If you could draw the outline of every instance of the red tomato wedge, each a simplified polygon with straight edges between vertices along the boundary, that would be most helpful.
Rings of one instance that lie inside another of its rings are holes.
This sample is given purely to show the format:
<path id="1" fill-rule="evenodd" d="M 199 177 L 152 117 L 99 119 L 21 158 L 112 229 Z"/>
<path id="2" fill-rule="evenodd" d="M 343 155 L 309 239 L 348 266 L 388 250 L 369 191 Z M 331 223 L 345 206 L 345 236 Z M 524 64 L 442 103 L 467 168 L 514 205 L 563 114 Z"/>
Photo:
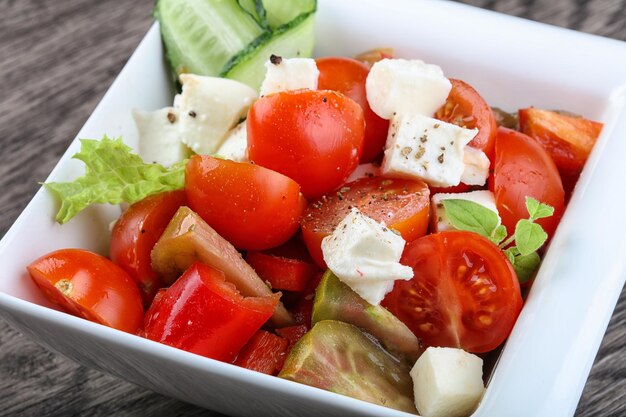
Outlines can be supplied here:
<path id="1" fill-rule="evenodd" d="M 112 261 L 124 269 L 138 284 L 145 306 L 149 306 L 154 296 L 162 284 L 156 272 L 152 269 L 150 254 L 153 247 L 180 206 L 185 205 L 185 194 L 183 190 L 156 194 L 148 197 L 130 206 L 117 221 L 112 231 L 109 254 Z"/>
<path id="2" fill-rule="evenodd" d="M 559 173 L 551 157 L 543 147 L 533 139 L 519 132 L 505 128 L 500 127 L 497 131 L 493 177 L 489 179 L 490 183 L 490 189 L 495 193 L 496 205 L 503 223 L 509 233 L 513 233 L 518 220 L 527 219 L 529 215 L 525 203 L 527 197 L 531 197 L 554 208 L 554 215 L 537 221 L 551 238 L 564 212 L 564 191 Z"/>
<path id="3" fill-rule="evenodd" d="M 300 187 L 296 182 L 282 174 L 263 167 L 247 163 L 242 163 L 205 156 L 196 155 L 191 158 L 187 164 L 185 176 L 185 189 L 188 202 L 191 208 L 222 236 L 239 249 L 261 250 L 277 246 L 287 241 L 299 229 L 299 223 L 306 201 L 300 193 Z"/>
<path id="4" fill-rule="evenodd" d="M 462 127 L 470 129 L 479 129 L 478 133 L 468 145 L 481 150 L 492 160 L 496 130 L 497 128 L 495 117 L 491 108 L 478 92 L 466 83 L 460 80 L 450 79 L 452 84 L 452 88 L 445 104 L 436 112 L 435 117 L 440 120 L 455 124 Z"/>
<path id="5" fill-rule="evenodd" d="M 86 250 L 74 249 L 63 249 L 45 255 L 27 266 L 29 274 L 48 299 L 71 314 L 126 332 L 134 333 L 141 327 L 143 316 L 143 308 L 140 293 L 133 279 L 122 269 L 106 258 Z"/>
<path id="6" fill-rule="evenodd" d="M 262 297 L 243 297 L 233 284 L 226 282 L 222 272 L 200 263 L 194 263 L 164 294 L 158 303 L 154 303 L 148 311 L 145 318 L 145 337 L 180 349 L 225 362 L 232 362 L 239 351 L 271 316 L 278 304 L 279 294 Z"/>
<path id="7" fill-rule="evenodd" d="M 263 330 L 259 330 L 241 350 L 235 362 L 235 365 L 266 374 L 273 375 L 277 375 L 281 370 L 286 358 L 289 341 L 281 337 Z"/>
<path id="8" fill-rule="evenodd" d="M 405 249 L 400 262 L 413 268 L 414 276 L 410 281 L 396 281 L 392 292 L 387 295 L 382 304 L 401 320 L 428 346 L 458 347 L 473 353 L 487 352 L 499 346 L 509 335 L 522 307 L 522 301 L 519 284 L 513 268 L 502 251 L 489 240 L 475 233 L 458 231 L 449 231 L 426 236 L 409 243 Z"/>
<path id="9" fill-rule="evenodd" d="M 262 279 L 270 283 L 273 289 L 292 291 L 301 291 L 305 289 L 310 279 L 318 270 L 316 266 L 301 260 L 279 256 L 268 253 L 253 251 L 249 251 L 246 256 L 246 260 L 259 276 Z"/>
<path id="10" fill-rule="evenodd" d="M 276 329 L 276 333 L 280 336 L 288 340 L 289 344 L 287 350 L 288 353 L 294 345 L 308 332 L 309 328 L 305 325 L 300 325 L 285 327 L 280 329 Z"/>
<path id="11" fill-rule="evenodd" d="M 561 175 L 567 195 L 571 192 L 585 163 L 603 128 L 603 124 L 580 117 L 573 117 L 546 110 L 528 108 L 519 110 L 519 116 L 520 130 L 524 133 L 538 141 L 547 151 L 554 161 Z"/>
<path id="12" fill-rule="evenodd" d="M 369 69 L 365 64 L 355 59 L 343 57 L 325 57 L 316 59 L 317 68 L 320 72 L 318 84 L 318 90 L 331 90 L 339 92 L 347 96 L 360 105 L 363 110 L 366 124 L 365 129 L 362 153 L 360 159 L 361 163 L 371 162 L 382 153 L 386 140 L 390 122 L 381 118 L 372 111 L 367 100 L 365 84 Z"/>
<path id="13" fill-rule="evenodd" d="M 427 185 L 420 181 L 389 179 L 376 177 L 358 180 L 347 184 L 338 191 L 324 196 L 320 199 L 309 204 L 304 213 L 301 225 L 303 237 L 313 259 L 325 270 L 326 266 L 322 256 L 321 245 L 323 238 L 331 234 L 334 229 L 349 212 L 351 207 L 357 208 L 364 214 L 379 222 L 384 222 L 390 228 L 399 232 L 406 241 L 411 241 L 427 233 L 429 212 L 429 191 Z"/>
<path id="14" fill-rule="evenodd" d="M 302 193 L 308 198 L 316 198 L 340 186 L 357 166 L 361 154 L 365 129 L 363 110 L 356 102 L 340 93 L 328 91 L 295 90 L 268 95 L 257 100 L 249 110 L 247 121 L 247 138 L 249 159 L 257 164 L 281 173 L 295 180 L 302 188 Z"/>

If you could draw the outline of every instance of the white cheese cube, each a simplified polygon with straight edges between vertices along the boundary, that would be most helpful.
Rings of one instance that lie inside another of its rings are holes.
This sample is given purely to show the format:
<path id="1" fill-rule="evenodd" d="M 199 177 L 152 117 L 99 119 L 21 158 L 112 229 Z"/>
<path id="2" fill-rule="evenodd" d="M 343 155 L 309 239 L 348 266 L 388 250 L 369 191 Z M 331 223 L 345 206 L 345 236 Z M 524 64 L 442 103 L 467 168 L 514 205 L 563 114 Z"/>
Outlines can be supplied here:
<path id="1" fill-rule="evenodd" d="M 382 224 L 360 213 L 357 209 L 353 208 L 347 216 L 340 222 L 331 235 L 323 239 L 322 244 L 323 257 L 329 269 L 343 282 L 349 286 L 366 301 L 373 305 L 379 305 L 383 298 L 393 287 L 394 281 L 398 279 L 407 280 L 413 277 L 413 268 L 399 264 L 399 260 L 406 243 L 402 237 L 390 230 Z"/>
<path id="2" fill-rule="evenodd" d="M 181 74 L 182 94 L 176 102 L 180 109 L 180 130 L 181 140 L 195 152 L 199 154 L 210 154 L 215 152 L 223 142 L 227 134 L 241 118 L 245 117 L 250 106 L 257 97 L 257 92 L 245 84 L 232 80 L 215 77 L 200 76 L 192 74 Z"/>
<path id="3" fill-rule="evenodd" d="M 146 163 L 157 163 L 167 167 L 186 158 L 189 150 L 183 144 L 180 139 L 179 132 L 179 114 L 178 109 L 168 107 L 154 111 L 147 111 L 133 110 L 132 114 L 139 133 L 138 149 L 138 153 Z"/>
<path id="4" fill-rule="evenodd" d="M 459 185 L 465 167 L 464 160 L 464 152 L 465 146 L 478 133 L 477 129 L 470 130 L 429 117 L 416 114 L 410 114 L 400 113 L 392 118 L 388 134 L 382 167 L 382 176 L 413 179 L 419 179 L 433 186 L 443 187 Z"/>
<path id="5" fill-rule="evenodd" d="M 455 348 L 447 348 L 429 347 L 420 357 L 410 372 L 414 385 L 415 402 L 418 413 L 424 417 L 467 417 L 475 410 L 484 392 L 484 386 L 482 376 L 483 360 L 477 356 Z"/>
<path id="6" fill-rule="evenodd" d="M 384 59 L 373 64 L 366 80 L 366 90 L 368 102 L 371 108 L 376 114 L 385 119 L 391 119 L 394 114 L 401 113 L 432 115 L 444 104 L 451 89 L 451 83 L 443 74 L 441 68 L 435 65 L 427 64 L 420 60 Z"/>
<path id="7" fill-rule="evenodd" d="M 464 150 L 464 160 L 465 168 L 461 177 L 461 182 L 462 182 L 468 185 L 476 185 L 481 186 L 485 184 L 489 175 L 490 162 L 485 153 L 480 150 L 467 145 Z"/>
<path id="8" fill-rule="evenodd" d="M 246 121 L 243 121 L 229 132 L 225 140 L 216 153 L 217 156 L 220 157 L 238 162 L 248 162 L 247 149 L 247 128 Z"/>
<path id="9" fill-rule="evenodd" d="M 362 164 L 358 165 L 356 169 L 352 173 L 345 182 L 347 183 L 355 181 L 359 179 L 375 177 L 380 175 L 380 165 L 372 163 Z"/>
<path id="10" fill-rule="evenodd" d="M 486 190 L 479 190 L 463 193 L 440 193 L 434 194 L 431 198 L 431 207 L 433 223 L 435 226 L 435 231 L 438 232 L 449 230 L 455 230 L 446 213 L 442 201 L 448 199 L 459 199 L 471 201 L 481 205 L 486 208 L 492 211 L 498 215 L 498 224 L 500 224 L 501 220 L 496 206 L 494 194 L 490 191 Z"/>
<path id="11" fill-rule="evenodd" d="M 319 72 L 314 59 L 308 58 L 295 58 L 285 59 L 273 55 L 270 60 L 265 63 L 266 71 L 266 75 L 261 87 L 260 92 L 261 96 L 289 90 L 306 89 L 316 90 L 318 84 Z"/>

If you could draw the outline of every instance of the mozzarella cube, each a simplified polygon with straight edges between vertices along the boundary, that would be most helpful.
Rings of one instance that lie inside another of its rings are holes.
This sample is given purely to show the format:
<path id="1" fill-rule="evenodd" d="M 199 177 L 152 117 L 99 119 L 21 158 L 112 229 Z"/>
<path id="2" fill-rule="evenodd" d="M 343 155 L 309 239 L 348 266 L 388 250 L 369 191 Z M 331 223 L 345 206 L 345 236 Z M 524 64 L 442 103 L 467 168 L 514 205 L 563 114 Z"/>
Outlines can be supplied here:
<path id="1" fill-rule="evenodd" d="M 490 191 L 486 190 L 480 190 L 463 193 L 440 193 L 434 194 L 431 198 L 431 209 L 434 228 L 436 232 L 440 232 L 448 230 L 456 230 L 450 221 L 443 206 L 442 201 L 448 199 L 460 199 L 474 202 L 494 212 L 498 217 L 498 225 L 501 221 L 498 210 L 496 206 L 494 194 Z"/>
<path id="2" fill-rule="evenodd" d="M 376 114 L 385 119 L 391 119 L 394 114 L 404 113 L 413 114 L 433 115 L 445 102 L 451 89 L 451 83 L 443 74 L 441 68 L 435 65 L 427 64 L 420 60 L 384 59 L 373 64 L 366 80 L 366 90 L 368 102 L 371 108 Z"/>
<path id="3" fill-rule="evenodd" d="M 332 234 L 323 239 L 322 244 L 323 257 L 329 269 L 343 282 L 349 286 L 366 301 L 373 305 L 379 305 L 383 298 L 393 287 L 394 281 L 398 279 L 407 280 L 413 278 L 413 272 L 412 268 L 400 264 L 399 261 L 406 242 L 402 237 L 390 230 L 384 225 L 360 213 L 357 209 L 353 208 L 350 212 L 337 226 Z"/>
<path id="4" fill-rule="evenodd" d="M 256 91 L 244 84 L 236 81 L 223 78 L 202 76 L 191 74 L 181 74 L 182 93 L 176 102 L 180 109 L 180 133 L 182 142 L 199 154 L 210 154 L 215 152 L 223 142 L 229 131 L 246 115 L 249 108 L 257 96 Z"/>
<path id="5" fill-rule="evenodd" d="M 361 164 L 357 166 L 357 167 L 351 174 L 345 182 L 347 183 L 355 181 L 360 179 L 367 178 L 371 178 L 380 175 L 380 165 L 373 163 L 364 163 L 366 164 Z"/>
<path id="6" fill-rule="evenodd" d="M 464 150 L 464 160 L 465 168 L 461 177 L 461 182 L 462 182 L 468 185 L 476 185 L 481 186 L 485 184 L 489 175 L 490 162 L 485 153 L 480 150 L 467 145 Z"/>
<path id="7" fill-rule="evenodd" d="M 246 121 L 243 121 L 234 128 L 228 133 L 227 137 L 216 153 L 217 156 L 238 162 L 248 162 L 247 149 L 247 128 Z"/>
<path id="8" fill-rule="evenodd" d="M 410 372 L 414 385 L 415 402 L 418 413 L 424 417 L 467 417 L 475 410 L 484 392 L 484 386 L 482 376 L 483 360 L 477 356 L 455 348 L 447 348 L 429 347 L 419 358 Z"/>
<path id="9" fill-rule="evenodd" d="M 465 146 L 478 133 L 477 129 L 470 130 L 432 118 L 416 114 L 409 114 L 401 113 L 392 118 L 388 134 L 382 167 L 382 175 L 390 177 L 414 179 L 422 180 L 432 186 L 444 187 L 458 185 L 465 168 L 464 159 Z"/>
<path id="10" fill-rule="evenodd" d="M 183 144 L 180 139 L 179 132 L 179 113 L 177 109 L 170 107 L 159 109 L 160 110 L 145 112 L 147 111 L 133 110 L 132 114 L 139 133 L 138 149 L 138 153 L 145 162 L 150 163 L 157 163 L 167 167 L 186 158 L 188 153 L 188 149 Z"/>
<path id="11" fill-rule="evenodd" d="M 319 72 L 314 59 L 308 58 L 295 58 L 285 59 L 273 55 L 270 60 L 265 63 L 266 71 L 266 75 L 261 86 L 260 92 L 261 96 L 289 90 L 306 89 L 316 90 L 318 84 Z"/>

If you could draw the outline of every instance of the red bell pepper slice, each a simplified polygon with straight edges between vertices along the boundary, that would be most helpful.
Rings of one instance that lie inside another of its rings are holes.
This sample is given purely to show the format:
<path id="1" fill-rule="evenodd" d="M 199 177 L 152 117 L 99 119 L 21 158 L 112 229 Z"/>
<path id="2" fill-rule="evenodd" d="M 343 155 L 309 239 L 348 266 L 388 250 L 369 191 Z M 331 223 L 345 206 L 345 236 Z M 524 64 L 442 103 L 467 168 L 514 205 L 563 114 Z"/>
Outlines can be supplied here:
<path id="1" fill-rule="evenodd" d="M 232 283 L 226 282 L 223 272 L 197 262 L 189 267 L 184 273 L 163 295 L 157 302 L 152 304 L 145 317 L 145 337 L 184 350 L 221 361 L 232 362 L 239 351 L 246 343 L 272 315 L 278 303 L 279 295 L 256 297 L 243 297 Z"/>
<path id="2" fill-rule="evenodd" d="M 270 283 L 273 289 L 292 291 L 298 292 L 305 289 L 309 281 L 317 269 L 312 263 L 308 263 L 302 260 L 284 257 L 265 252 L 249 251 L 246 258 L 247 261 L 262 279 Z"/>
<path id="3" fill-rule="evenodd" d="M 303 336 L 308 332 L 309 328 L 303 324 L 298 325 L 286 327 L 280 329 L 276 329 L 276 333 L 280 336 L 288 340 L 289 344 L 287 348 L 287 352 L 291 351 L 292 348 L 300 339 Z"/>
<path id="4" fill-rule="evenodd" d="M 259 330 L 242 349 L 234 363 L 239 366 L 259 372 L 271 375 L 277 375 L 281 370 L 287 354 L 289 343 L 287 339 L 281 337 L 263 330 Z"/>

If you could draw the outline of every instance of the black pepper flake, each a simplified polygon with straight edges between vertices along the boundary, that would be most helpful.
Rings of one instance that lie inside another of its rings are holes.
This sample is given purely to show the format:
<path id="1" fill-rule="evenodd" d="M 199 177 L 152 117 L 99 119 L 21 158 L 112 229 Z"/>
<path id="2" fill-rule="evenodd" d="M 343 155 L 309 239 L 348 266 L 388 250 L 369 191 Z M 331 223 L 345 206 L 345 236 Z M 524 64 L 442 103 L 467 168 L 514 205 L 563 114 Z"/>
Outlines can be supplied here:
<path id="1" fill-rule="evenodd" d="M 282 59 L 283 60 L 281 56 L 279 56 L 272 54 L 270 57 L 270 62 L 275 65 L 278 65 L 282 63 Z"/>
<path id="2" fill-rule="evenodd" d="M 145 234 L 146 230 L 142 228 L 141 230 L 141 234 Z"/>
<path id="3" fill-rule="evenodd" d="M 197 115 L 195 111 L 191 110 L 192 111 L 189 111 L 188 115 L 193 118 L 195 118 Z"/>
<path id="4" fill-rule="evenodd" d="M 444 151 L 446 150 L 445 146 L 441 146 L 440 148 L 443 152 Z"/>
<path id="5" fill-rule="evenodd" d="M 176 119 L 176 117 L 174 113 L 173 112 L 169 112 L 167 113 L 167 117 L 168 121 L 172 124 L 175 123 Z"/>
<path id="6" fill-rule="evenodd" d="M 323 98 L 323 102 L 326 103 L 327 102 L 327 98 L 325 95 Z"/>
<path id="7" fill-rule="evenodd" d="M 444 160 L 444 155 L 443 153 L 439 155 L 437 159 L 439 163 L 443 164 Z"/>
<path id="8" fill-rule="evenodd" d="M 428 136 L 425 134 L 420 137 L 420 141 L 423 143 L 426 143 L 428 140 Z"/>

